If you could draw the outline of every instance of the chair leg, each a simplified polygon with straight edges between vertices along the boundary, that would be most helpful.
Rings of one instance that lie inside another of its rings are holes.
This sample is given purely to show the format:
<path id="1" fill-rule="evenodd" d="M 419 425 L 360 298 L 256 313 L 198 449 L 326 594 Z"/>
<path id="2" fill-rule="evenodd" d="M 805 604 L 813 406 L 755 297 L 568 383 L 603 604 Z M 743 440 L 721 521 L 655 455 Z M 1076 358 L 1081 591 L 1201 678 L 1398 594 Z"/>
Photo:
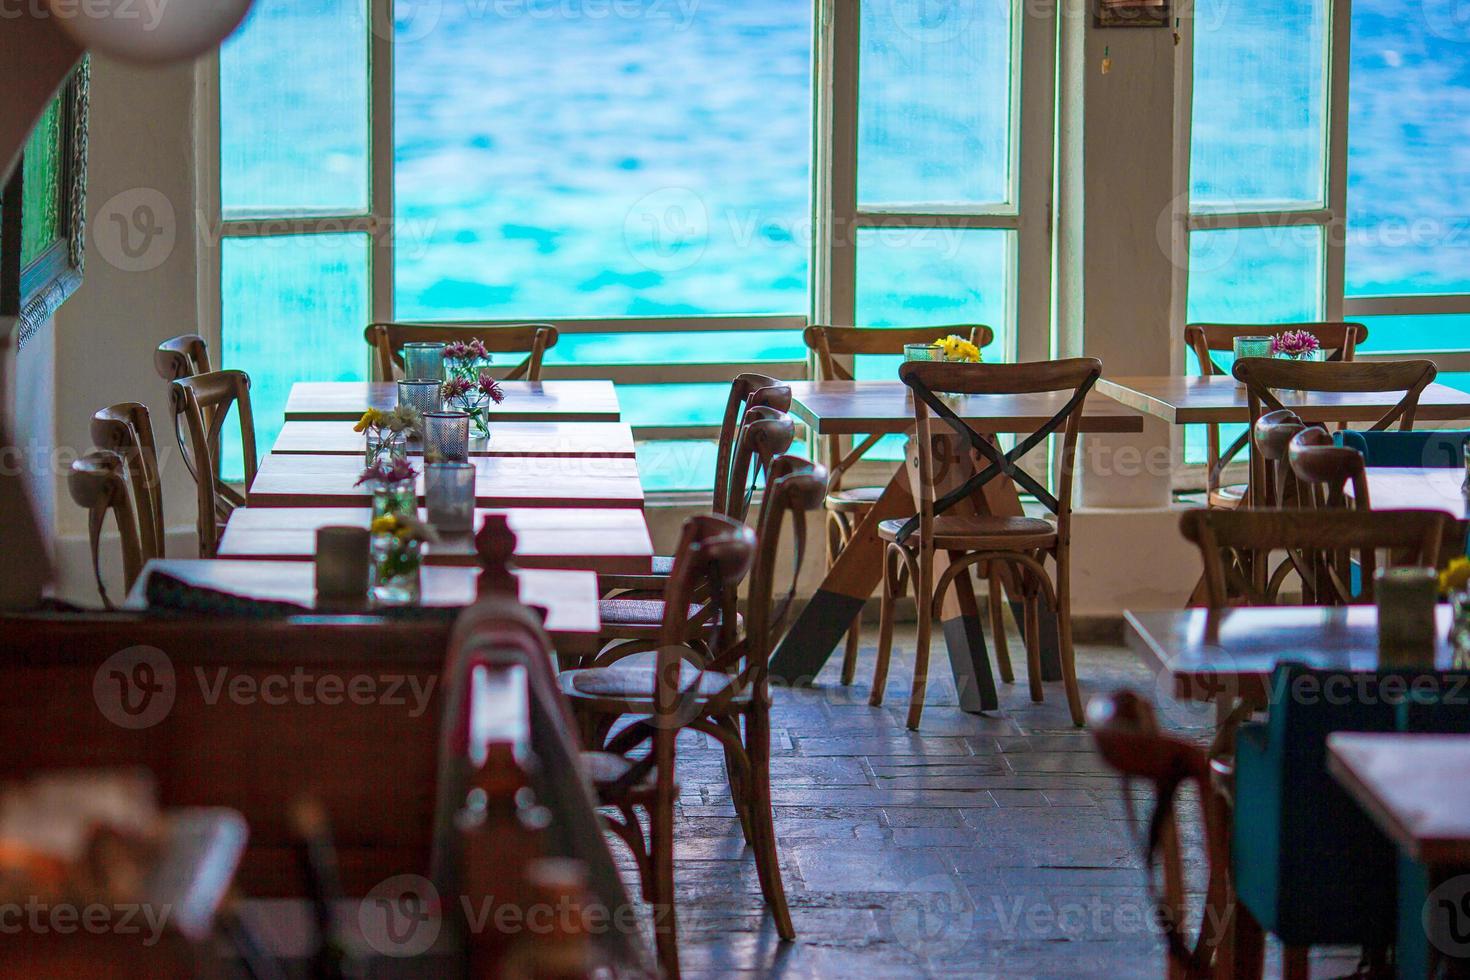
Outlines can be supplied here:
<path id="1" fill-rule="evenodd" d="M 1303 946 L 1288 946 L 1283 948 L 1283 980 L 1309 980 L 1310 973 L 1309 962 L 1309 947 Z"/>
<path id="2" fill-rule="evenodd" d="M 1042 686 L 1041 645 L 1040 633 L 1039 594 L 1034 584 L 1028 583 L 1024 602 L 1025 626 L 1028 666 L 1028 677 L 1031 700 L 1035 703 L 1041 703 L 1044 699 L 1044 690 Z"/>
<path id="3" fill-rule="evenodd" d="M 993 562 L 988 579 L 989 618 L 999 672 L 1004 683 L 1010 684 L 1014 683 L 1014 673 L 1009 653 L 1008 642 L 1004 618 L 1004 599 L 1003 584 Z"/>
<path id="4" fill-rule="evenodd" d="M 922 549 L 918 556 L 918 574 L 915 586 L 916 604 L 918 612 L 918 633 L 915 656 L 914 675 L 906 726 L 911 730 L 919 730 L 926 694 L 935 599 L 933 595 L 933 553 Z"/>
<path id="5" fill-rule="evenodd" d="M 844 514 L 829 511 L 827 517 L 827 567 L 829 571 L 850 539 L 851 527 Z M 854 681 L 861 635 L 861 617 L 859 614 L 849 626 L 841 671 L 841 684 L 845 687 L 851 685 Z"/>
<path id="6" fill-rule="evenodd" d="M 651 903 L 653 916 L 657 958 L 666 980 L 678 980 L 680 975 L 675 900 L 672 811 L 662 812 L 663 808 L 656 806 L 650 811 L 651 879 Z"/>
<path id="7" fill-rule="evenodd" d="M 901 569 L 901 560 L 890 551 L 885 554 L 883 595 L 880 610 L 880 619 L 878 649 L 869 701 L 870 706 L 878 707 L 883 704 L 891 657 L 896 603 L 903 591 L 899 574 L 894 568 L 894 563 L 898 562 Z"/>
<path id="8" fill-rule="evenodd" d="M 736 756 L 736 749 L 726 745 L 725 750 L 725 764 L 728 782 L 732 793 L 732 798 L 742 830 L 743 837 L 747 845 L 753 845 L 755 840 L 752 829 L 749 802 L 750 790 L 749 779 L 741 775 Z"/>
<path id="9" fill-rule="evenodd" d="M 756 706 L 747 717 L 746 726 L 748 755 L 751 766 L 750 793 L 747 805 L 755 838 L 752 842 L 764 896 L 775 920 L 779 937 L 786 942 L 793 941 L 796 935 L 790 914 L 779 864 L 779 853 L 773 824 L 770 775 L 770 724 L 767 706 Z"/>
<path id="10" fill-rule="evenodd" d="M 853 620 L 848 629 L 841 676 L 841 684 L 845 687 L 851 685 L 854 680 L 860 648 L 862 632 L 862 616 L 861 611 Z"/>
<path id="11" fill-rule="evenodd" d="M 1059 637 L 1059 653 L 1066 694 L 1073 725 L 1083 727 L 1085 720 L 1076 670 L 1070 600 L 1070 555 L 1064 550 L 1057 556 L 1056 607 Z"/>

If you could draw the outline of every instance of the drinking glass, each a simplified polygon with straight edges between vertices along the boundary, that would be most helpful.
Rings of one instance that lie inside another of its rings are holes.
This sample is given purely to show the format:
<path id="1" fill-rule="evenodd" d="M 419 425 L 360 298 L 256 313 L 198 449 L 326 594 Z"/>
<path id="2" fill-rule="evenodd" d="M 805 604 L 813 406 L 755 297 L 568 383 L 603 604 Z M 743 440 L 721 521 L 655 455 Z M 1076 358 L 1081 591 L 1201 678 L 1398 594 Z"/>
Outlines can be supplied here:
<path id="1" fill-rule="evenodd" d="M 463 412 L 435 412 L 425 413 L 424 455 L 426 462 L 469 462 L 469 428 L 470 416 Z"/>
<path id="2" fill-rule="evenodd" d="M 444 359 L 443 355 L 445 344 L 438 342 L 416 342 L 405 344 L 402 350 L 405 376 L 408 380 L 433 380 L 442 382 L 445 376 Z"/>
<path id="3" fill-rule="evenodd" d="M 423 414 L 438 412 L 442 409 L 442 382 L 438 380 L 428 380 L 415 379 L 398 381 L 397 385 L 399 406 L 413 408 Z"/>
<path id="4" fill-rule="evenodd" d="M 467 533 L 473 531 L 475 503 L 475 466 L 464 462 L 428 463 L 425 475 L 425 491 L 428 521 L 437 530 L 444 533 Z"/>

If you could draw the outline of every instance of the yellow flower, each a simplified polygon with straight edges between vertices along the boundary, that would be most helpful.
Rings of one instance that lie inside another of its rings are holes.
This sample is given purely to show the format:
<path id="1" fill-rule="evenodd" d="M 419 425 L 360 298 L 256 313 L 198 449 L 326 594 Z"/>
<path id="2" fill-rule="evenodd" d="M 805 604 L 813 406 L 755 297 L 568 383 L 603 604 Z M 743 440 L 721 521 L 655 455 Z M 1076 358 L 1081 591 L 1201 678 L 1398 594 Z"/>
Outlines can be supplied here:
<path id="1" fill-rule="evenodd" d="M 980 363 L 982 359 L 981 352 L 975 344 L 957 335 L 952 335 L 935 341 L 935 345 L 943 349 L 947 361 L 955 362 Z"/>
<path id="2" fill-rule="evenodd" d="M 1458 557 L 1453 560 L 1440 576 L 1440 589 L 1442 594 L 1449 595 L 1463 591 L 1470 587 L 1470 558 L 1464 557 Z"/>
<path id="3" fill-rule="evenodd" d="M 384 413 L 374 408 L 368 408 L 354 427 L 354 431 L 358 433 L 363 433 L 369 428 L 374 428 L 380 426 L 385 417 Z"/>
<path id="4" fill-rule="evenodd" d="M 376 534 L 396 534 L 400 529 L 400 522 L 396 516 L 389 514 L 377 518 L 372 522 L 371 529 L 371 533 Z"/>

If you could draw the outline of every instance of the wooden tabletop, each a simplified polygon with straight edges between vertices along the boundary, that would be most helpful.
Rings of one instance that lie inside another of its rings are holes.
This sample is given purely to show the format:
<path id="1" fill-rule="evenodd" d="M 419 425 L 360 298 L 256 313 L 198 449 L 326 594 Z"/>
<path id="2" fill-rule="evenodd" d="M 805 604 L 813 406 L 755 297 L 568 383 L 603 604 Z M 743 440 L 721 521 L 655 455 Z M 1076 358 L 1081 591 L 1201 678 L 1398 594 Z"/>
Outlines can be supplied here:
<path id="1" fill-rule="evenodd" d="M 642 508 L 645 500 L 635 459 L 620 458 L 570 457 L 482 457 L 473 459 L 477 472 L 476 502 L 479 507 L 510 508 Z M 270 454 L 264 459 L 247 496 L 250 507 L 350 507 L 366 505 L 370 491 L 355 485 L 364 464 L 360 456 Z M 424 501 L 422 473 L 419 479 L 420 504 Z"/>
<path id="2" fill-rule="evenodd" d="M 471 456 L 593 456 L 634 458 L 635 449 L 631 426 L 615 422 L 501 422 L 496 420 L 489 440 L 471 436 L 470 450 Z M 285 454 L 348 455 L 363 457 L 366 436 L 354 431 L 352 421 L 293 421 L 285 423 L 271 452 Z M 422 443 L 414 442 L 408 445 L 409 455 L 422 455 Z"/>
<path id="3" fill-rule="evenodd" d="M 793 413 L 822 435 L 848 434 L 905 433 L 914 427 L 914 409 L 911 390 L 899 381 L 820 382 L 791 382 Z M 983 433 L 1031 433 L 1050 420 L 1069 400 L 1068 392 L 1015 395 L 969 395 L 956 407 L 956 412 Z M 1080 428 L 1087 433 L 1142 433 L 1144 424 L 1138 413 L 1107 397 L 1094 392 L 1088 399 Z"/>
<path id="4" fill-rule="evenodd" d="M 491 513 L 504 514 L 517 537 L 516 562 L 521 567 L 589 570 L 602 574 L 649 574 L 654 552 L 644 514 L 636 509 L 549 509 L 479 510 L 478 523 Z M 324 526 L 343 525 L 368 527 L 370 512 L 367 508 L 276 508 L 246 507 L 232 512 L 217 556 L 228 559 L 313 561 L 316 529 Z M 426 559 L 429 564 L 479 567 L 471 535 L 444 536 L 438 545 L 429 545 Z"/>
<path id="5" fill-rule="evenodd" d="M 502 382 L 506 402 L 492 408 L 492 423 L 514 421 L 589 421 L 616 422 L 621 420 L 619 403 L 613 383 L 604 380 L 533 382 Z M 285 412 L 285 421 L 357 421 L 368 406 L 388 411 L 397 405 L 397 388 L 394 382 L 298 382 L 292 386 Z"/>
<path id="6" fill-rule="evenodd" d="M 1464 473 L 1460 468 L 1389 468 L 1369 467 L 1367 471 L 1372 508 L 1382 510 L 1419 509 L 1443 510 L 1462 520 L 1467 519 L 1466 497 L 1463 491 Z"/>
<path id="7" fill-rule="evenodd" d="M 1470 735 L 1336 733 L 1328 737 L 1328 770 L 1408 857 L 1430 866 L 1470 866 L 1470 751 Z"/>
<path id="8" fill-rule="evenodd" d="M 289 602 L 312 608 L 315 604 L 315 564 L 297 561 L 270 561 L 153 559 L 147 564 L 124 605 L 128 610 L 147 610 L 146 585 L 149 575 L 157 569 L 194 585 L 254 599 Z M 522 569 L 515 572 L 520 583 L 519 597 L 522 603 L 547 609 L 546 628 L 550 634 L 582 637 L 595 635 L 600 631 L 598 579 L 594 572 L 570 570 Z M 455 608 L 474 603 L 479 569 L 440 566 L 421 569 L 422 605 Z"/>
<path id="9" fill-rule="evenodd" d="M 1172 376 L 1102 378 L 1096 390 L 1135 410 L 1173 424 L 1214 423 L 1247 423 L 1250 418 L 1246 389 L 1231 376 L 1219 375 L 1208 378 Z M 1304 393 L 1283 398 L 1283 404 L 1308 422 L 1374 422 L 1400 401 L 1402 393 L 1382 393 Z M 1415 419 L 1419 421 L 1440 421 L 1470 419 L 1470 394 L 1438 383 L 1429 385 L 1421 395 Z"/>
<path id="10" fill-rule="evenodd" d="M 1209 701 L 1221 694 L 1264 701 L 1273 669 L 1282 661 L 1300 662 L 1317 669 L 1372 670 L 1379 669 L 1376 607 L 1368 606 L 1346 607 L 1283 607 L 1231 609 L 1216 613 L 1201 609 L 1155 612 L 1125 612 L 1127 642 L 1153 673 L 1172 678 L 1171 688 L 1176 698 Z M 1439 606 L 1437 667 L 1449 669 L 1454 653 L 1447 639 L 1452 616 L 1449 606 Z"/>

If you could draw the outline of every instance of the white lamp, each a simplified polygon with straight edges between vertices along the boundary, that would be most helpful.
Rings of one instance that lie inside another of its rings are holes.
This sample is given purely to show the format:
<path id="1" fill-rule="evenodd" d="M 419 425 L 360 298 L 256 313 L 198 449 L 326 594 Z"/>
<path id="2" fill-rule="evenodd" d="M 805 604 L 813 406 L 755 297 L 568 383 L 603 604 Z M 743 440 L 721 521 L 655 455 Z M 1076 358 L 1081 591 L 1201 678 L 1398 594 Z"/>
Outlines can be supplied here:
<path id="1" fill-rule="evenodd" d="M 157 4 L 139 3 L 135 0 L 92 0 L 80 4 L 73 0 L 46 0 L 55 22 L 82 47 L 127 61 L 142 63 L 164 63 L 194 58 L 214 48 L 238 26 L 250 9 L 253 0 L 171 0 Z"/>

